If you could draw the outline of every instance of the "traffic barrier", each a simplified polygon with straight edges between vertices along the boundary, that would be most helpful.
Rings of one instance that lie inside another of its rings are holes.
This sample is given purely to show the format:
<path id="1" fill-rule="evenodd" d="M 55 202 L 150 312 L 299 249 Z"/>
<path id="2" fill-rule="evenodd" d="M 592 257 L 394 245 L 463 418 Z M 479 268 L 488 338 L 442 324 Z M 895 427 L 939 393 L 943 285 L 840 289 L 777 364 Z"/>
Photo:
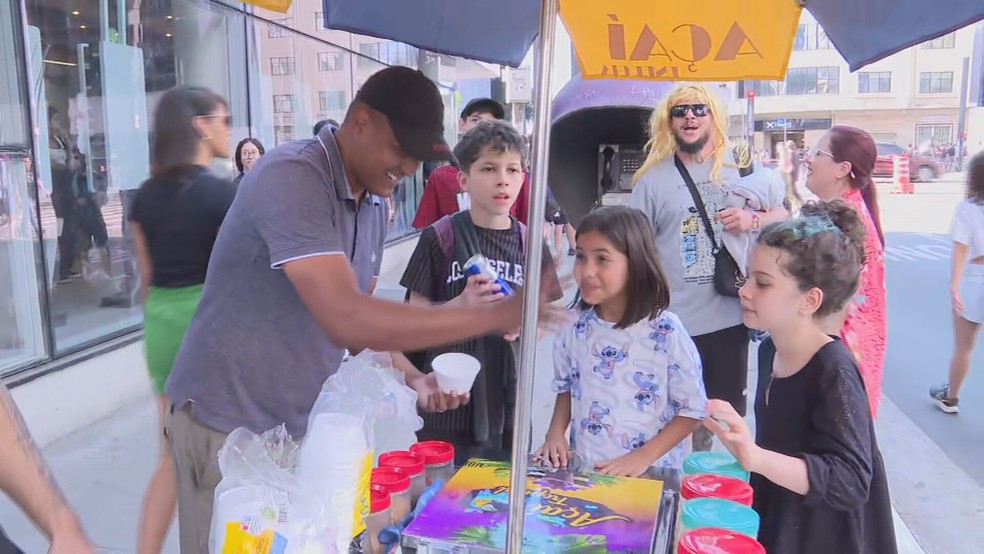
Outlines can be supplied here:
<path id="1" fill-rule="evenodd" d="M 914 188 L 910 178 L 909 164 L 910 160 L 908 155 L 897 155 L 893 157 L 893 185 L 892 194 L 914 194 Z"/>

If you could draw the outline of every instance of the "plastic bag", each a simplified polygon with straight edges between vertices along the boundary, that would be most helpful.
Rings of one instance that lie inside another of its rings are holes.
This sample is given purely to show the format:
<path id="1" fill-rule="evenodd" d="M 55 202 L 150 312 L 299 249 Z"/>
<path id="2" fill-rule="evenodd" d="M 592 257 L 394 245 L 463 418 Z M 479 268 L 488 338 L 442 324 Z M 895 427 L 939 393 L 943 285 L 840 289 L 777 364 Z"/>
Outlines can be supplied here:
<path id="1" fill-rule="evenodd" d="M 415 442 L 415 433 L 423 424 L 416 411 L 417 394 L 405 384 L 403 373 L 393 368 L 389 354 L 364 351 L 357 356 L 348 358 L 334 375 L 327 380 L 310 413 L 307 435 L 299 448 L 282 425 L 259 436 L 243 427 L 231 432 L 218 456 L 222 479 L 215 491 L 213 523 L 210 540 L 212 554 L 320 554 L 347 553 L 351 541 L 365 529 L 365 520 L 369 512 L 369 483 L 376 452 L 406 449 Z"/>
<path id="2" fill-rule="evenodd" d="M 328 498 L 327 511 L 340 550 L 347 539 L 356 538 L 365 528 L 365 520 L 369 513 L 369 484 L 376 453 L 405 449 L 416 441 L 415 433 L 423 424 L 416 411 L 417 394 L 405 384 L 403 373 L 393 368 L 390 355 L 366 350 L 356 356 L 347 358 L 336 373 L 327 380 L 310 413 L 307 435 L 301 450 L 298 476 Z"/>
<path id="3" fill-rule="evenodd" d="M 375 452 L 379 454 L 397 450 L 406 450 L 416 442 L 416 432 L 423 427 L 423 421 L 417 413 L 417 393 L 407 386 L 402 372 L 394 368 L 390 354 L 364 350 L 357 355 L 350 357 L 343 362 L 338 371 L 327 380 L 312 409 L 309 421 L 309 430 L 318 415 L 326 413 L 348 414 L 363 417 L 370 426 Z"/>
<path id="4" fill-rule="evenodd" d="M 222 478 L 215 492 L 210 545 L 211 554 L 280 554 L 335 553 L 337 540 L 330 528 L 325 498 L 317 494 L 294 472 L 300 450 L 287 433 L 283 425 L 259 436 L 244 428 L 237 429 L 229 435 L 218 457 Z"/>

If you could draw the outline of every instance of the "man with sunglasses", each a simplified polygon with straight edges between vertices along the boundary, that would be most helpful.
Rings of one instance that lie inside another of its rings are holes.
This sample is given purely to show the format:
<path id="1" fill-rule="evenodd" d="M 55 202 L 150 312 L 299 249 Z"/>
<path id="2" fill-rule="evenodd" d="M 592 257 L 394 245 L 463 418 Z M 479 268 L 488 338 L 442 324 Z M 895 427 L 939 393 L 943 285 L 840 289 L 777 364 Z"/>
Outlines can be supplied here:
<path id="1" fill-rule="evenodd" d="M 704 381 L 708 397 L 727 400 L 743 415 L 746 409 L 747 367 L 749 336 L 744 323 L 739 298 L 719 294 L 714 288 L 715 249 L 722 244 L 722 233 L 754 232 L 767 223 L 784 219 L 789 214 L 781 207 L 766 211 L 754 212 L 740 208 L 726 208 L 727 190 L 740 179 L 739 166 L 746 167 L 754 162 L 750 158 L 736 164 L 734 151 L 728 140 L 728 116 L 716 94 L 702 86 L 686 85 L 672 90 L 652 121 L 653 146 L 636 177 L 630 204 L 645 212 L 652 222 L 657 246 L 662 255 L 662 265 L 670 284 L 671 300 L 670 310 L 679 315 L 687 331 L 693 338 L 701 357 Z M 690 177 L 713 228 L 714 244 L 709 237 L 684 172 Z M 694 449 L 710 450 L 712 436 L 701 427 L 694 435 Z M 683 163 L 677 168 L 677 158 Z"/>

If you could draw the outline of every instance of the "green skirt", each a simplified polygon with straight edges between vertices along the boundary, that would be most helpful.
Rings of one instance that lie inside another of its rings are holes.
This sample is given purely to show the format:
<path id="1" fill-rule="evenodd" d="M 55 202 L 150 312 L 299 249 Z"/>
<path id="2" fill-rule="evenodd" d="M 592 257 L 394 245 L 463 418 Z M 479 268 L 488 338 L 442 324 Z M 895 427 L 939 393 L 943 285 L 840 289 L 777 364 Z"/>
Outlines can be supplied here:
<path id="1" fill-rule="evenodd" d="M 194 315 L 202 295 L 203 284 L 177 288 L 167 288 L 151 287 L 144 308 L 144 336 L 146 361 L 155 392 L 163 393 L 166 382 L 171 372 L 186 331 Z"/>

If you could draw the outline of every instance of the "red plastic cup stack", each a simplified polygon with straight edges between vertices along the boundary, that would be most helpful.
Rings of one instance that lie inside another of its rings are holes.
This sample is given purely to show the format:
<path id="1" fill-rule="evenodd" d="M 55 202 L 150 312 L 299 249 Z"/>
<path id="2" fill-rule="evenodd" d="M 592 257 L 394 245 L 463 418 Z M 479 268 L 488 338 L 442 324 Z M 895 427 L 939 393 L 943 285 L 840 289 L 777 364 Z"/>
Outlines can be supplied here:
<path id="1" fill-rule="evenodd" d="M 753 500 L 753 489 L 749 484 L 739 479 L 713 474 L 699 474 L 685 477 L 681 489 L 681 497 L 684 501 L 699 498 L 717 498 L 734 501 L 751 508 Z"/>
<path id="2" fill-rule="evenodd" d="M 766 554 L 765 548 L 754 539 L 744 534 L 724 529 L 708 527 L 694 530 L 683 535 L 678 544 L 678 554 Z"/>

